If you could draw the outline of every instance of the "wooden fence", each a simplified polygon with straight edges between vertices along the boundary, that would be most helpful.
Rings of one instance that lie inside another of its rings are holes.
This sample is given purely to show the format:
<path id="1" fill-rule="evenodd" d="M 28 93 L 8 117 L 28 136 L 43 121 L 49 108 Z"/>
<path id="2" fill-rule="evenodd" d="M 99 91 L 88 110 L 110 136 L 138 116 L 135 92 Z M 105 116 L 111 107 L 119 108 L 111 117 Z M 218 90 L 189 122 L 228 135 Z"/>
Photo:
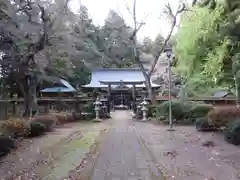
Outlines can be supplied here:
<path id="1" fill-rule="evenodd" d="M 38 98 L 39 114 L 42 114 L 50 112 L 58 112 L 62 111 L 67 112 L 76 112 L 81 111 L 82 108 L 88 104 L 94 101 L 94 99 L 92 98 L 65 98 Z M 5 100 L 0 100 L 0 120 L 5 120 L 12 116 L 16 117 L 20 117 L 23 113 L 24 109 L 24 103 L 23 99 L 7 99 Z"/>
<path id="2" fill-rule="evenodd" d="M 207 104 L 220 105 L 229 105 L 236 104 L 236 98 L 224 98 L 208 97 L 201 97 L 197 98 L 189 98 L 185 100 L 190 101 L 202 102 Z M 168 97 L 166 96 L 157 96 L 156 99 L 159 103 L 160 102 L 168 101 Z M 172 97 L 172 101 L 173 100 L 177 98 Z"/>
<path id="3" fill-rule="evenodd" d="M 63 98 L 55 97 L 57 98 L 51 97 L 52 98 L 41 97 L 43 98 L 38 98 L 39 112 L 40 114 L 49 112 L 51 111 L 58 112 L 62 111 L 67 112 L 76 112 L 81 111 L 81 109 L 85 106 L 90 103 L 92 103 L 96 100 L 90 97 L 68 97 L 70 98 L 62 97 Z M 23 99 L 8 99 L 4 100 L 0 100 L 0 120 L 5 120 L 12 116 L 19 117 L 23 114 L 24 107 L 24 103 Z M 202 102 L 215 105 L 234 104 L 236 104 L 236 99 L 232 98 L 197 98 L 193 99 L 188 99 L 188 101 L 195 101 Z M 163 102 L 169 100 L 166 98 L 157 98 L 158 103 L 159 102 Z"/>

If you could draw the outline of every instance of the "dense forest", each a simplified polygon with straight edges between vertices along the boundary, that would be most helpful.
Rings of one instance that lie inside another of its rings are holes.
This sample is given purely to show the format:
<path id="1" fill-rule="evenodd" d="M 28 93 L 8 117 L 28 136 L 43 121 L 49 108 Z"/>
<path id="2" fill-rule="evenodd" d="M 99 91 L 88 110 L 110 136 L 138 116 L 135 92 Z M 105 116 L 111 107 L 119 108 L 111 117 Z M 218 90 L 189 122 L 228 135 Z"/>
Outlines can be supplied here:
<path id="1" fill-rule="evenodd" d="M 15 70 L 20 68 L 17 62 L 26 64 L 28 71 L 32 62 L 31 69 L 43 75 L 41 78 L 45 80 L 49 78 L 59 77 L 63 77 L 70 81 L 74 86 L 86 83 L 89 77 L 89 72 L 92 68 L 107 67 L 135 67 L 136 63 L 133 60 L 133 54 L 129 37 L 134 29 L 127 25 L 122 17 L 116 12 L 111 10 L 105 20 L 105 24 L 102 27 L 94 25 L 86 7 L 81 5 L 79 12 L 75 15 L 68 7 L 67 2 L 62 0 L 51 3 L 46 3 L 46 1 L 32 2 L 19 0 L 12 4 L 9 0 L 4 0 L 0 5 L 1 9 L 0 13 L 1 43 L 2 60 L 4 61 L 1 72 L 3 85 L 13 86 L 16 82 L 16 73 L 20 73 Z M 160 34 L 154 42 L 146 36 L 142 44 L 138 43 L 142 52 L 151 53 L 155 53 L 163 41 L 163 39 Z"/>
<path id="2" fill-rule="evenodd" d="M 49 1 L 41 0 L 37 1 L 27 0 L 2 0 L 0 3 L 0 38 L 1 66 L 1 88 L 2 96 L 12 96 L 15 94 L 25 97 L 26 107 L 35 104 L 37 91 L 42 87 L 58 81 L 60 77 L 64 78 L 70 82 L 73 86 L 78 86 L 89 82 L 89 74 L 93 68 L 116 67 L 135 67 L 138 65 L 134 60 L 134 51 L 131 36 L 137 32 L 135 29 L 127 25 L 122 17 L 116 12 L 111 10 L 105 20 L 105 24 L 101 27 L 94 24 L 88 12 L 87 7 L 80 5 L 78 14 L 73 13 L 70 8 L 68 0 Z M 145 38 L 144 43 L 135 42 L 135 46 L 141 54 L 148 53 L 156 53 L 164 38 L 159 35 L 157 39 L 152 42 L 149 38 Z M 148 64 L 148 60 L 142 62 Z"/>
<path id="3" fill-rule="evenodd" d="M 219 89 L 227 89 L 239 92 L 239 60 L 240 56 L 239 52 L 240 38 L 240 1 L 236 0 L 204 0 L 197 2 L 181 15 L 181 24 L 178 32 L 174 38 L 175 41 L 174 52 L 176 59 L 176 63 L 175 72 L 184 77 L 187 91 L 189 95 L 206 94 L 210 94 Z"/>
<path id="4" fill-rule="evenodd" d="M 176 75 L 180 76 L 188 95 L 193 96 L 200 94 L 210 94 L 217 89 L 227 89 L 239 92 L 239 78 L 240 56 L 239 52 L 240 28 L 240 2 L 236 0 L 205 0 L 195 1 L 190 5 L 181 6 L 175 15 L 169 6 L 166 6 L 173 22 L 172 30 L 173 30 L 179 13 L 181 21 L 177 32 L 173 37 L 171 32 L 165 40 L 160 34 L 153 40 L 146 36 L 142 42 L 138 42 L 137 32 L 145 23 L 137 23 L 135 15 L 133 18 L 135 25 L 134 27 L 127 25 L 124 19 L 116 11 L 110 10 L 103 26 L 98 26 L 94 24 L 88 11 L 87 7 L 81 5 L 77 14 L 73 13 L 70 8 L 68 0 L 49 1 L 41 0 L 36 1 L 28 0 L 0 0 L 0 35 L 1 79 L 1 96 L 12 96 L 16 93 L 25 98 L 26 108 L 34 103 L 37 91 L 42 87 L 58 81 L 59 77 L 66 78 L 74 87 L 88 82 L 92 68 L 109 67 L 151 67 L 151 63 L 155 66 L 165 46 L 172 46 L 175 58 L 173 70 Z M 151 68 L 150 73 L 144 75 L 147 82 L 155 69 Z M 136 7 L 133 6 L 133 13 Z"/>

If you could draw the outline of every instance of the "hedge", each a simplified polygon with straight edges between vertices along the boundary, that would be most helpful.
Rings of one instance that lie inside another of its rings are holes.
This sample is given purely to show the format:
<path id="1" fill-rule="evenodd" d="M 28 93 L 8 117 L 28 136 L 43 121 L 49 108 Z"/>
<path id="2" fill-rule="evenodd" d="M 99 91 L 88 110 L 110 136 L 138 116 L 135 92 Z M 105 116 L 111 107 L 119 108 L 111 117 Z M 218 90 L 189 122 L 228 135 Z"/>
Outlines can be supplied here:
<path id="1" fill-rule="evenodd" d="M 1 126 L 1 132 L 5 135 L 9 136 L 13 138 L 23 137 L 28 135 L 29 131 L 29 126 L 27 120 L 23 119 L 16 118 L 12 118 L 12 119 L 7 120 L 2 123 Z"/>
<path id="2" fill-rule="evenodd" d="M 10 152 L 10 150 L 16 148 L 15 142 L 14 139 L 11 138 L 11 137 L 3 135 L 0 135 L 0 156 L 6 155 L 6 154 Z"/>
<path id="3" fill-rule="evenodd" d="M 69 122 L 71 122 L 75 120 L 73 115 L 53 114 L 55 115 L 48 114 L 47 115 L 43 115 L 35 116 L 34 118 L 30 118 L 29 120 L 24 119 L 14 118 L 4 121 L 0 126 L 0 156 L 5 154 L 9 152 L 11 149 L 16 147 L 15 144 L 15 140 L 13 139 L 20 137 L 34 137 L 39 136 L 52 129 L 54 125 L 59 124 L 63 124 Z"/>
<path id="4" fill-rule="evenodd" d="M 176 100 L 172 100 L 171 103 L 172 113 L 172 117 L 175 119 L 180 119 L 184 118 L 185 114 L 185 111 L 183 105 L 180 101 Z M 168 117 L 169 111 L 169 101 L 166 101 L 162 103 L 157 106 L 156 107 L 156 117 L 162 117 L 160 116 Z"/>
<path id="5" fill-rule="evenodd" d="M 189 111 L 191 117 L 194 118 L 205 117 L 208 113 L 210 111 L 214 108 L 213 107 L 212 105 L 204 104 L 196 104 L 190 109 L 190 113 Z"/>
<path id="6" fill-rule="evenodd" d="M 240 118 L 240 108 L 239 108 L 235 105 L 230 105 L 226 106 L 220 106 L 216 107 L 210 111 L 208 112 L 207 116 L 210 124 L 211 124 L 217 127 L 226 126 L 228 126 L 228 124 Z"/>
<path id="7" fill-rule="evenodd" d="M 33 118 L 30 122 L 31 123 L 40 123 L 45 125 L 46 131 L 51 131 L 54 125 L 55 125 L 59 124 L 58 119 L 56 116 L 57 115 L 52 115 L 48 114 L 50 115 L 40 115 Z"/>
<path id="8" fill-rule="evenodd" d="M 155 105 L 149 105 L 148 109 L 148 113 L 147 116 L 150 117 L 156 117 L 156 110 L 157 106 Z"/>
<path id="9" fill-rule="evenodd" d="M 201 131 L 214 131 L 215 130 L 214 126 L 213 126 L 208 123 L 208 119 L 204 117 L 202 118 L 198 118 L 195 123 L 196 127 L 196 130 Z"/>
<path id="10" fill-rule="evenodd" d="M 197 118 L 205 117 L 209 111 L 213 108 L 211 105 L 205 104 L 201 104 L 190 101 L 184 102 L 182 102 L 178 100 L 173 100 L 171 101 L 172 109 L 172 116 L 176 121 L 176 122 L 184 124 L 193 124 Z M 168 118 L 169 110 L 169 101 L 165 101 L 156 107 L 156 116 L 157 118 L 162 117 Z"/>
<path id="11" fill-rule="evenodd" d="M 226 141 L 232 144 L 236 145 L 240 145 L 240 120 L 236 120 L 232 122 L 228 125 L 228 126 L 224 131 L 224 137 Z"/>
<path id="12" fill-rule="evenodd" d="M 87 114 L 85 117 L 86 120 L 91 120 L 95 118 L 96 116 L 95 107 L 93 103 L 89 103 L 88 105 L 83 108 L 83 112 Z"/>
<path id="13" fill-rule="evenodd" d="M 43 134 L 47 131 L 46 127 L 43 123 L 34 121 L 30 123 L 30 130 L 29 137 L 35 137 L 39 136 Z"/>

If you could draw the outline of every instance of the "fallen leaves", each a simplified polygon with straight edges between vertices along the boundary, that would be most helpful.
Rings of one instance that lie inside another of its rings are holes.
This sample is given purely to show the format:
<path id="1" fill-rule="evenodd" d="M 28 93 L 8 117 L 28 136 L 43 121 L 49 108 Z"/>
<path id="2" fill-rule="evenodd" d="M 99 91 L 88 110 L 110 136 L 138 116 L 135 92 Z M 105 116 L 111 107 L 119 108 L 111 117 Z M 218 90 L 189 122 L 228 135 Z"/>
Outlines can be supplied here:
<path id="1" fill-rule="evenodd" d="M 203 147 L 209 147 L 207 148 L 214 147 L 216 146 L 214 142 L 209 140 L 205 141 L 203 141 L 202 144 Z"/>
<path id="2" fill-rule="evenodd" d="M 209 177 L 211 178 L 206 178 L 203 180 L 217 180 L 213 177 Z"/>
<path id="3" fill-rule="evenodd" d="M 170 156 L 172 158 L 176 158 L 177 154 L 178 155 L 180 154 L 175 150 L 171 150 L 173 151 L 168 151 L 163 153 L 165 157 L 166 156 Z"/>

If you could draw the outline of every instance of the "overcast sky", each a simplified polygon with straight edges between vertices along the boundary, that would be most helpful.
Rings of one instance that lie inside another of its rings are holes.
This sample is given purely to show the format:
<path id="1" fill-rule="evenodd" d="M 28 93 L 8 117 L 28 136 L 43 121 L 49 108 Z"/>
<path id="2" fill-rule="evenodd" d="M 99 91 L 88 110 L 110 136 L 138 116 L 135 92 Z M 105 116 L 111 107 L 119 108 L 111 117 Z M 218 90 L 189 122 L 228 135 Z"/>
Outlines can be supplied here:
<path id="1" fill-rule="evenodd" d="M 161 33 L 165 37 L 169 31 L 170 25 L 165 18 L 161 15 L 164 7 L 167 2 L 169 2 L 173 8 L 177 8 L 180 0 L 137 0 L 137 16 L 138 22 L 145 19 L 146 25 L 140 30 L 138 35 L 139 39 L 143 39 L 146 35 L 153 39 L 155 38 L 157 34 Z M 131 9 L 133 0 L 71 0 L 71 7 L 74 12 L 77 12 L 81 3 L 88 8 L 90 16 L 95 24 L 102 25 L 104 24 L 104 20 L 107 16 L 110 9 L 116 10 L 125 20 L 128 25 L 132 25 L 133 23 L 131 16 L 126 7 L 126 2 L 128 2 Z"/>

